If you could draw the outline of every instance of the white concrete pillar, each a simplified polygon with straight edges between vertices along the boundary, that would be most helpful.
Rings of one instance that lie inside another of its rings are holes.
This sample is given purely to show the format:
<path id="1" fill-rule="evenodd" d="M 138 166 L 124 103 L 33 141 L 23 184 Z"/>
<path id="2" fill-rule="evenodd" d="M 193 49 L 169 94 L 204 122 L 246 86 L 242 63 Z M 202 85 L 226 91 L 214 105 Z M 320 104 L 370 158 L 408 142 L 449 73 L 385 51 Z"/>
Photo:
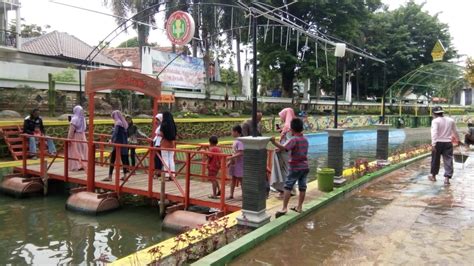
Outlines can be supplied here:
<path id="1" fill-rule="evenodd" d="M 466 92 L 464 89 L 461 91 L 460 100 L 460 105 L 462 106 L 466 106 Z"/>
<path id="2" fill-rule="evenodd" d="M 150 75 L 153 74 L 152 57 L 151 52 L 151 48 L 147 46 L 144 46 L 142 49 L 142 58 L 141 63 L 142 61 L 141 69 L 141 73 L 144 74 Z"/>
<path id="3" fill-rule="evenodd" d="M 307 79 L 304 83 L 304 88 L 303 99 L 308 100 L 308 92 L 310 88 L 310 79 Z"/>
<path id="4" fill-rule="evenodd" d="M 21 42 L 21 34 L 20 36 L 21 30 L 21 19 L 20 6 L 17 6 L 16 13 L 16 48 L 19 50 L 21 50 L 22 43 Z"/>

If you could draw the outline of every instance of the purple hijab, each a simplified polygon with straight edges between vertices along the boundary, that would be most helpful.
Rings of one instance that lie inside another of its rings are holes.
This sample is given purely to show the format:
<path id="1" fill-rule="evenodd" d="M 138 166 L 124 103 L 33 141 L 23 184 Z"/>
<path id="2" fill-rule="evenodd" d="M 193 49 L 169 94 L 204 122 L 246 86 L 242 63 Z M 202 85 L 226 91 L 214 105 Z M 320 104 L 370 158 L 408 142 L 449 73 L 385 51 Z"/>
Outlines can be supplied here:
<path id="1" fill-rule="evenodd" d="M 125 129 L 129 128 L 128 127 L 128 124 L 121 112 L 118 110 L 116 110 L 112 112 L 111 117 L 112 117 L 114 121 L 114 125 L 117 126 L 121 126 Z"/>
<path id="2" fill-rule="evenodd" d="M 73 115 L 71 119 L 71 124 L 75 127 L 76 131 L 77 132 L 81 132 L 79 133 L 85 132 L 86 128 L 85 116 L 84 115 L 83 108 L 80 106 L 78 105 L 73 108 Z"/>

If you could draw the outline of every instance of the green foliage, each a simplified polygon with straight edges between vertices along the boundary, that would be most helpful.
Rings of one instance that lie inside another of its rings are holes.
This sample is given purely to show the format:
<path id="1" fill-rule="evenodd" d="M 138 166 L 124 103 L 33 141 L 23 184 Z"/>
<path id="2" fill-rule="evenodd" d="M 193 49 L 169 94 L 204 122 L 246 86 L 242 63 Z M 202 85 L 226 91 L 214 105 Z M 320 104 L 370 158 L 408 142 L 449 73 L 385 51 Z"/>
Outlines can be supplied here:
<path id="1" fill-rule="evenodd" d="M 75 69 L 71 68 L 67 68 L 67 69 L 60 72 L 57 72 L 53 74 L 53 80 L 61 82 L 77 82 L 75 75 L 77 71 Z"/>
<path id="2" fill-rule="evenodd" d="M 232 69 L 234 68 L 222 69 L 224 68 L 220 69 L 221 81 L 227 84 L 228 85 L 236 85 L 238 81 L 238 74 Z"/>
<path id="3" fill-rule="evenodd" d="M 432 63 L 431 52 L 437 40 L 441 40 L 447 51 L 443 59 L 446 61 L 456 56 L 456 52 L 452 46 L 448 25 L 440 22 L 437 15 L 433 16 L 422 10 L 424 4 L 417 4 L 412 0 L 399 8 L 392 11 L 384 10 L 381 12 L 374 13 L 365 30 L 366 44 L 367 49 L 380 58 L 385 58 L 387 63 L 387 83 L 391 84 L 409 72 L 421 66 Z M 364 66 L 364 71 L 381 74 L 381 66 L 376 64 Z"/>
<path id="4" fill-rule="evenodd" d="M 474 87 L 474 58 L 470 57 L 466 60 L 466 68 L 465 79 L 470 83 L 471 87 Z"/>
<path id="5" fill-rule="evenodd" d="M 139 37 L 133 37 L 121 43 L 117 46 L 118 48 L 135 47 L 139 47 L 138 38 Z"/>
<path id="6" fill-rule="evenodd" d="M 21 24 L 21 30 L 20 35 L 24 38 L 29 38 L 38 37 L 43 35 L 47 33 L 47 30 L 51 29 L 50 25 L 48 25 L 40 26 L 36 24 Z M 10 31 L 14 32 L 15 33 L 17 32 L 16 25 L 16 21 L 12 19 L 12 23 L 10 25 Z"/>

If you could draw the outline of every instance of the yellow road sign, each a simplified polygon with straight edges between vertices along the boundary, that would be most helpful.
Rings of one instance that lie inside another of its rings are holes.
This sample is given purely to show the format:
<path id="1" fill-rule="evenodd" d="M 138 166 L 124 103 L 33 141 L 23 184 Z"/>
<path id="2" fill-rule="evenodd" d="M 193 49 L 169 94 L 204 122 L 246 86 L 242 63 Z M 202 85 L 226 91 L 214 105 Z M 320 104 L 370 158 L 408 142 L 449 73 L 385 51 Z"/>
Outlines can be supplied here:
<path id="1" fill-rule="evenodd" d="M 432 54 L 433 61 L 442 61 L 446 50 L 440 40 L 437 40 L 437 41 L 434 46 L 432 50 L 431 56 Z"/>

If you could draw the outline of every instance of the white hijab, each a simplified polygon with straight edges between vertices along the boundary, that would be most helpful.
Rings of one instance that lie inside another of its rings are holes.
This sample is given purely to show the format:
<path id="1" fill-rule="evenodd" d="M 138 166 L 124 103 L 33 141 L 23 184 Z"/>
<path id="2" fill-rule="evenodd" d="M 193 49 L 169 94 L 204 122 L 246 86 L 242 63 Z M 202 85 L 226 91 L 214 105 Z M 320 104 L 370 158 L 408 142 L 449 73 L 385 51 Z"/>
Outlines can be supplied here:
<path id="1" fill-rule="evenodd" d="M 160 131 L 161 125 L 160 125 L 156 128 L 155 132 L 155 136 L 153 140 L 154 142 L 154 146 L 160 146 L 160 145 L 162 138 L 160 135 Z M 161 123 L 163 119 L 163 115 L 162 113 L 158 113 L 155 117 L 156 118 L 157 118 Z"/>

